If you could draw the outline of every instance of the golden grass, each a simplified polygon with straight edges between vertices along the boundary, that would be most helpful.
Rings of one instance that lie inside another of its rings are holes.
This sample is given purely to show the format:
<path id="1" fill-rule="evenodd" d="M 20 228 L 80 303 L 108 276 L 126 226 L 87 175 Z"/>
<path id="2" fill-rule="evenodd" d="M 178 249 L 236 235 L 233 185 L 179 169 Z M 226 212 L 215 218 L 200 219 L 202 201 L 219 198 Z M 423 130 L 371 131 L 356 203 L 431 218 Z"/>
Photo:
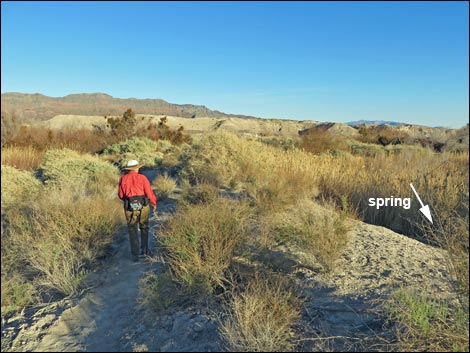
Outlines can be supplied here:
<path id="1" fill-rule="evenodd" d="M 1 164 L 11 166 L 21 170 L 33 171 L 37 169 L 41 162 L 44 154 L 44 151 L 38 149 L 31 146 L 19 147 L 10 146 L 2 148 L 1 157 Z"/>
<path id="2" fill-rule="evenodd" d="M 318 154 L 328 152 L 332 152 L 340 150 L 349 150 L 346 137 L 326 131 L 318 130 L 312 130 L 307 134 L 302 136 L 301 143 L 301 148 L 306 151 L 311 153 Z"/>
<path id="3" fill-rule="evenodd" d="M 266 279 L 258 276 L 249 282 L 243 291 L 233 293 L 229 304 L 225 321 L 221 323 L 220 332 L 230 351 L 247 352 L 279 352 L 292 351 L 294 347 L 293 343 L 295 336 L 294 326 L 300 317 L 300 301 L 290 289 L 287 282 L 278 278 Z"/>
<path id="4" fill-rule="evenodd" d="M 253 201 L 259 210 L 266 211 L 279 208 L 292 203 L 300 195 L 315 195 L 316 191 L 314 175 L 315 171 L 312 164 L 312 156 L 299 150 L 290 150 L 286 151 L 275 147 L 269 146 L 257 141 L 248 141 L 226 132 L 220 132 L 207 135 L 195 145 L 186 173 L 199 183 L 208 183 L 217 186 L 231 187 L 246 193 Z"/>

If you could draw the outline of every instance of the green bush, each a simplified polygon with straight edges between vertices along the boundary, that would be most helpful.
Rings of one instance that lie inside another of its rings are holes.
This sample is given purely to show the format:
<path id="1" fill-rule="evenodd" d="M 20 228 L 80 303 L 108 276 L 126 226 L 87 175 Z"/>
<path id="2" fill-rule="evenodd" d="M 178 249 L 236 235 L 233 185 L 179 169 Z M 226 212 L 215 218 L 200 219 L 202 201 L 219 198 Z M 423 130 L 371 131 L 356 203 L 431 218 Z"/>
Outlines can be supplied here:
<path id="1" fill-rule="evenodd" d="M 142 163 L 147 167 L 153 167 L 158 165 L 163 159 L 163 153 L 159 151 L 159 145 L 165 146 L 165 150 L 167 147 L 165 143 L 160 143 L 152 140 L 146 137 L 134 137 L 112 145 L 103 150 L 103 154 L 109 156 L 109 159 L 123 167 L 129 159 L 134 159 Z"/>
<path id="2" fill-rule="evenodd" d="M 22 171 L 7 165 L 1 165 L 1 201 L 2 213 L 9 209 L 10 207 L 24 204 L 36 199 L 40 192 L 42 187 L 41 182 L 33 176 L 32 172 Z"/>
<path id="3" fill-rule="evenodd" d="M 37 296 L 36 289 L 32 283 L 28 281 L 22 276 L 16 273 L 9 276 L 2 276 L 1 299 L 1 312 L 2 316 L 10 314 L 19 311 L 23 308 L 33 303 L 37 300 Z"/>
<path id="4" fill-rule="evenodd" d="M 415 290 L 403 289 L 395 290 L 385 304 L 391 319 L 397 323 L 397 327 L 396 334 L 400 344 L 399 351 L 448 351 L 461 352 L 468 351 L 469 347 L 469 341 L 468 310 L 463 310 L 459 307 L 452 306 L 448 301 L 433 298 L 424 293 L 420 293 Z"/>
<path id="5" fill-rule="evenodd" d="M 81 154 L 75 151 L 67 149 L 54 149 L 46 152 L 42 163 L 39 167 L 42 169 L 46 184 L 62 187 L 69 189 L 74 186 L 81 187 L 86 186 L 88 182 L 98 181 L 104 177 L 108 178 L 113 175 L 115 176 L 119 175 L 118 169 L 109 163 L 97 157 L 85 154 Z"/>

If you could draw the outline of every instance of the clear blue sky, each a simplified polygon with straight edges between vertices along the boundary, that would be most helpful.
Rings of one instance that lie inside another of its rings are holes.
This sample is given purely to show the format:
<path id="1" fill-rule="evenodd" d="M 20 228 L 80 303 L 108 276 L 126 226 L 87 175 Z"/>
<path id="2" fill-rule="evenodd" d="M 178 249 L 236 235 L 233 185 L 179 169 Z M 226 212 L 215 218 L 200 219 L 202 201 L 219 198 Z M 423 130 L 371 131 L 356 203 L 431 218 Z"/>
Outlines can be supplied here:
<path id="1" fill-rule="evenodd" d="M 391 120 L 433 126 L 461 127 L 469 121 L 469 6 L 467 2 L 435 2 L 179 2 L 1 2 L 1 92 L 41 93 L 56 97 L 74 93 L 104 92 L 119 98 L 161 98 L 173 103 L 199 104 L 229 113 L 303 120 L 338 121 L 345 122 L 358 119 Z"/>

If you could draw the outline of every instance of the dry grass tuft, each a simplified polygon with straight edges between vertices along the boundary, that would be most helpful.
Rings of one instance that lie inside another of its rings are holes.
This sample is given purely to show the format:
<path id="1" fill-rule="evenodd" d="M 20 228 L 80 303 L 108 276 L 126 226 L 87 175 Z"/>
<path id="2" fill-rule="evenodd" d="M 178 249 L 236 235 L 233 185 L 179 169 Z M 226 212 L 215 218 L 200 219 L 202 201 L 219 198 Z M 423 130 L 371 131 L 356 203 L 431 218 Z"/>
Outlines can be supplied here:
<path id="1" fill-rule="evenodd" d="M 162 175 L 159 175 L 152 183 L 152 184 L 156 189 L 156 195 L 158 199 L 158 200 L 162 200 L 166 199 L 175 191 L 176 187 L 176 183 L 175 179 L 171 177 L 166 173 Z"/>
<path id="2" fill-rule="evenodd" d="M 244 290 L 233 294 L 229 306 L 226 319 L 221 325 L 220 332 L 230 351 L 249 352 L 279 352 L 292 351 L 294 347 L 293 341 L 295 337 L 294 327 L 300 316 L 299 298 L 290 290 L 287 282 L 279 278 L 273 278 L 269 280 L 258 276 L 249 282 Z"/>

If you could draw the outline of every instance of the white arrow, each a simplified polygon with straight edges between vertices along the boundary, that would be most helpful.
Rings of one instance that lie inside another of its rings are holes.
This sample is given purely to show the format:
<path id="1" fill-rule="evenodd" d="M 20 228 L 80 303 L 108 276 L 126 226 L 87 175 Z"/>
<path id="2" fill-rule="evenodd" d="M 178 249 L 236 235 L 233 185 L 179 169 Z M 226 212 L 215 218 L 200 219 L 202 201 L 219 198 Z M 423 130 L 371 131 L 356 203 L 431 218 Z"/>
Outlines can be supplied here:
<path id="1" fill-rule="evenodd" d="M 431 213 L 429 207 L 429 205 L 424 206 L 424 205 L 417 192 L 411 182 L 410 185 L 418 200 L 422 207 L 421 206 L 420 210 L 431 223 L 433 224 Z"/>

